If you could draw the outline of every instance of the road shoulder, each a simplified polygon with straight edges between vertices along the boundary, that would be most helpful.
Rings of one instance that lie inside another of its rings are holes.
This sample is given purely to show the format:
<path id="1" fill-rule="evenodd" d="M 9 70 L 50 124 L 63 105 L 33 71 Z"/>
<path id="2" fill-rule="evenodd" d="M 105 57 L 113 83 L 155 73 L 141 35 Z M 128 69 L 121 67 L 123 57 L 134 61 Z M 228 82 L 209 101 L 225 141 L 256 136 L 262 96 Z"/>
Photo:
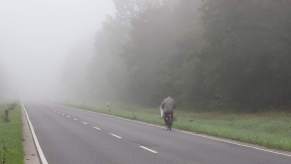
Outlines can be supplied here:
<path id="1" fill-rule="evenodd" d="M 28 122 L 26 116 L 25 118 L 25 113 L 23 109 L 22 110 L 22 117 L 23 137 L 24 155 L 25 164 L 40 164 L 40 162 L 39 158 L 37 154 L 38 154 L 35 146 L 31 132 L 29 128 Z"/>

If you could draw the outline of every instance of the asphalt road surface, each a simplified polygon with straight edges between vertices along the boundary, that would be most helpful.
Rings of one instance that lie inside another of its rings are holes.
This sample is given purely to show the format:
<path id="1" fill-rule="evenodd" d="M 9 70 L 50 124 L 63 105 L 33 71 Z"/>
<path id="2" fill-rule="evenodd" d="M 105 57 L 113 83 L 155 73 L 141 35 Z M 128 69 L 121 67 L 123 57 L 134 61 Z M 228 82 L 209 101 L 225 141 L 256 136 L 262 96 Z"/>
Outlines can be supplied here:
<path id="1" fill-rule="evenodd" d="M 291 157 L 228 143 L 213 140 L 202 137 L 186 134 L 176 130 L 169 132 L 164 129 L 118 118 L 81 110 L 70 107 L 66 107 L 58 105 L 46 105 L 32 104 L 26 106 L 27 111 L 45 156 L 49 164 L 291 164 Z"/>

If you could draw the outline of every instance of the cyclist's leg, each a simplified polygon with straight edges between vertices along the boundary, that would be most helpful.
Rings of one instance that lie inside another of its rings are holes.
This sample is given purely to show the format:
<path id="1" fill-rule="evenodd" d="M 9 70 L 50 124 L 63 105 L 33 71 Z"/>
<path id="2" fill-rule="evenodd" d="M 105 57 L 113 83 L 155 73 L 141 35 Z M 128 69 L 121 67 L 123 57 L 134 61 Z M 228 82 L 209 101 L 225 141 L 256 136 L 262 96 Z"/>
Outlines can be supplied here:
<path id="1" fill-rule="evenodd" d="M 168 112 L 165 112 L 164 115 L 164 119 L 166 128 L 169 130 L 170 128 L 169 129 L 170 121 L 169 123 L 170 119 L 170 116 Z"/>
<path id="2" fill-rule="evenodd" d="M 167 116 L 165 112 L 163 115 L 164 122 L 166 127 L 167 127 Z"/>
<path id="3" fill-rule="evenodd" d="M 173 129 L 172 128 L 173 120 L 173 112 L 170 112 L 169 115 L 169 130 Z"/>

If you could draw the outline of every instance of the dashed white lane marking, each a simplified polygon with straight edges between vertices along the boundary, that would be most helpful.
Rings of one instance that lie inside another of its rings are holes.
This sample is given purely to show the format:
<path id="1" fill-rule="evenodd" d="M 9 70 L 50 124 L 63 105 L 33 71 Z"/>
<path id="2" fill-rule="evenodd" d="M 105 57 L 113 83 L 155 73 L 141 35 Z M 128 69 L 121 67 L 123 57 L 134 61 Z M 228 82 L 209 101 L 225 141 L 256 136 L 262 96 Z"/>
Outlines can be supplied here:
<path id="1" fill-rule="evenodd" d="M 156 151 L 141 145 L 139 147 L 152 153 L 157 154 L 159 152 Z"/>
<path id="2" fill-rule="evenodd" d="M 96 126 L 94 127 L 93 128 L 99 131 L 103 130 L 102 129 Z"/>
<path id="3" fill-rule="evenodd" d="M 79 119 L 77 118 L 72 119 L 75 121 L 76 121 Z"/>
<path id="4" fill-rule="evenodd" d="M 110 135 L 116 138 L 121 139 L 122 139 L 122 137 L 113 133 L 110 133 Z"/>
<path id="5" fill-rule="evenodd" d="M 81 123 L 84 125 L 88 125 L 88 122 L 82 121 Z"/>
<path id="6" fill-rule="evenodd" d="M 69 115 L 67 115 L 66 118 L 71 118 L 71 116 Z"/>

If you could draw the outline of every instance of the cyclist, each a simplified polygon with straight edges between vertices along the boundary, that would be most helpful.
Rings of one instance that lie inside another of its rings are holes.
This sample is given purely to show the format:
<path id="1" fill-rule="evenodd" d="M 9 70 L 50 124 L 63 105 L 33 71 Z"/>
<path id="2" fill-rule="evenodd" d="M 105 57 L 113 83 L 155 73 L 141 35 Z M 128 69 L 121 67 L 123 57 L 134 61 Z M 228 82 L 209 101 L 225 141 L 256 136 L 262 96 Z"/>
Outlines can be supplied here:
<path id="1" fill-rule="evenodd" d="M 166 126 L 168 130 L 171 130 L 174 117 L 173 114 L 174 116 L 174 111 L 176 108 L 176 103 L 174 99 L 171 97 L 169 96 L 163 100 L 160 106 L 161 117 L 164 119 L 165 123 Z"/>

